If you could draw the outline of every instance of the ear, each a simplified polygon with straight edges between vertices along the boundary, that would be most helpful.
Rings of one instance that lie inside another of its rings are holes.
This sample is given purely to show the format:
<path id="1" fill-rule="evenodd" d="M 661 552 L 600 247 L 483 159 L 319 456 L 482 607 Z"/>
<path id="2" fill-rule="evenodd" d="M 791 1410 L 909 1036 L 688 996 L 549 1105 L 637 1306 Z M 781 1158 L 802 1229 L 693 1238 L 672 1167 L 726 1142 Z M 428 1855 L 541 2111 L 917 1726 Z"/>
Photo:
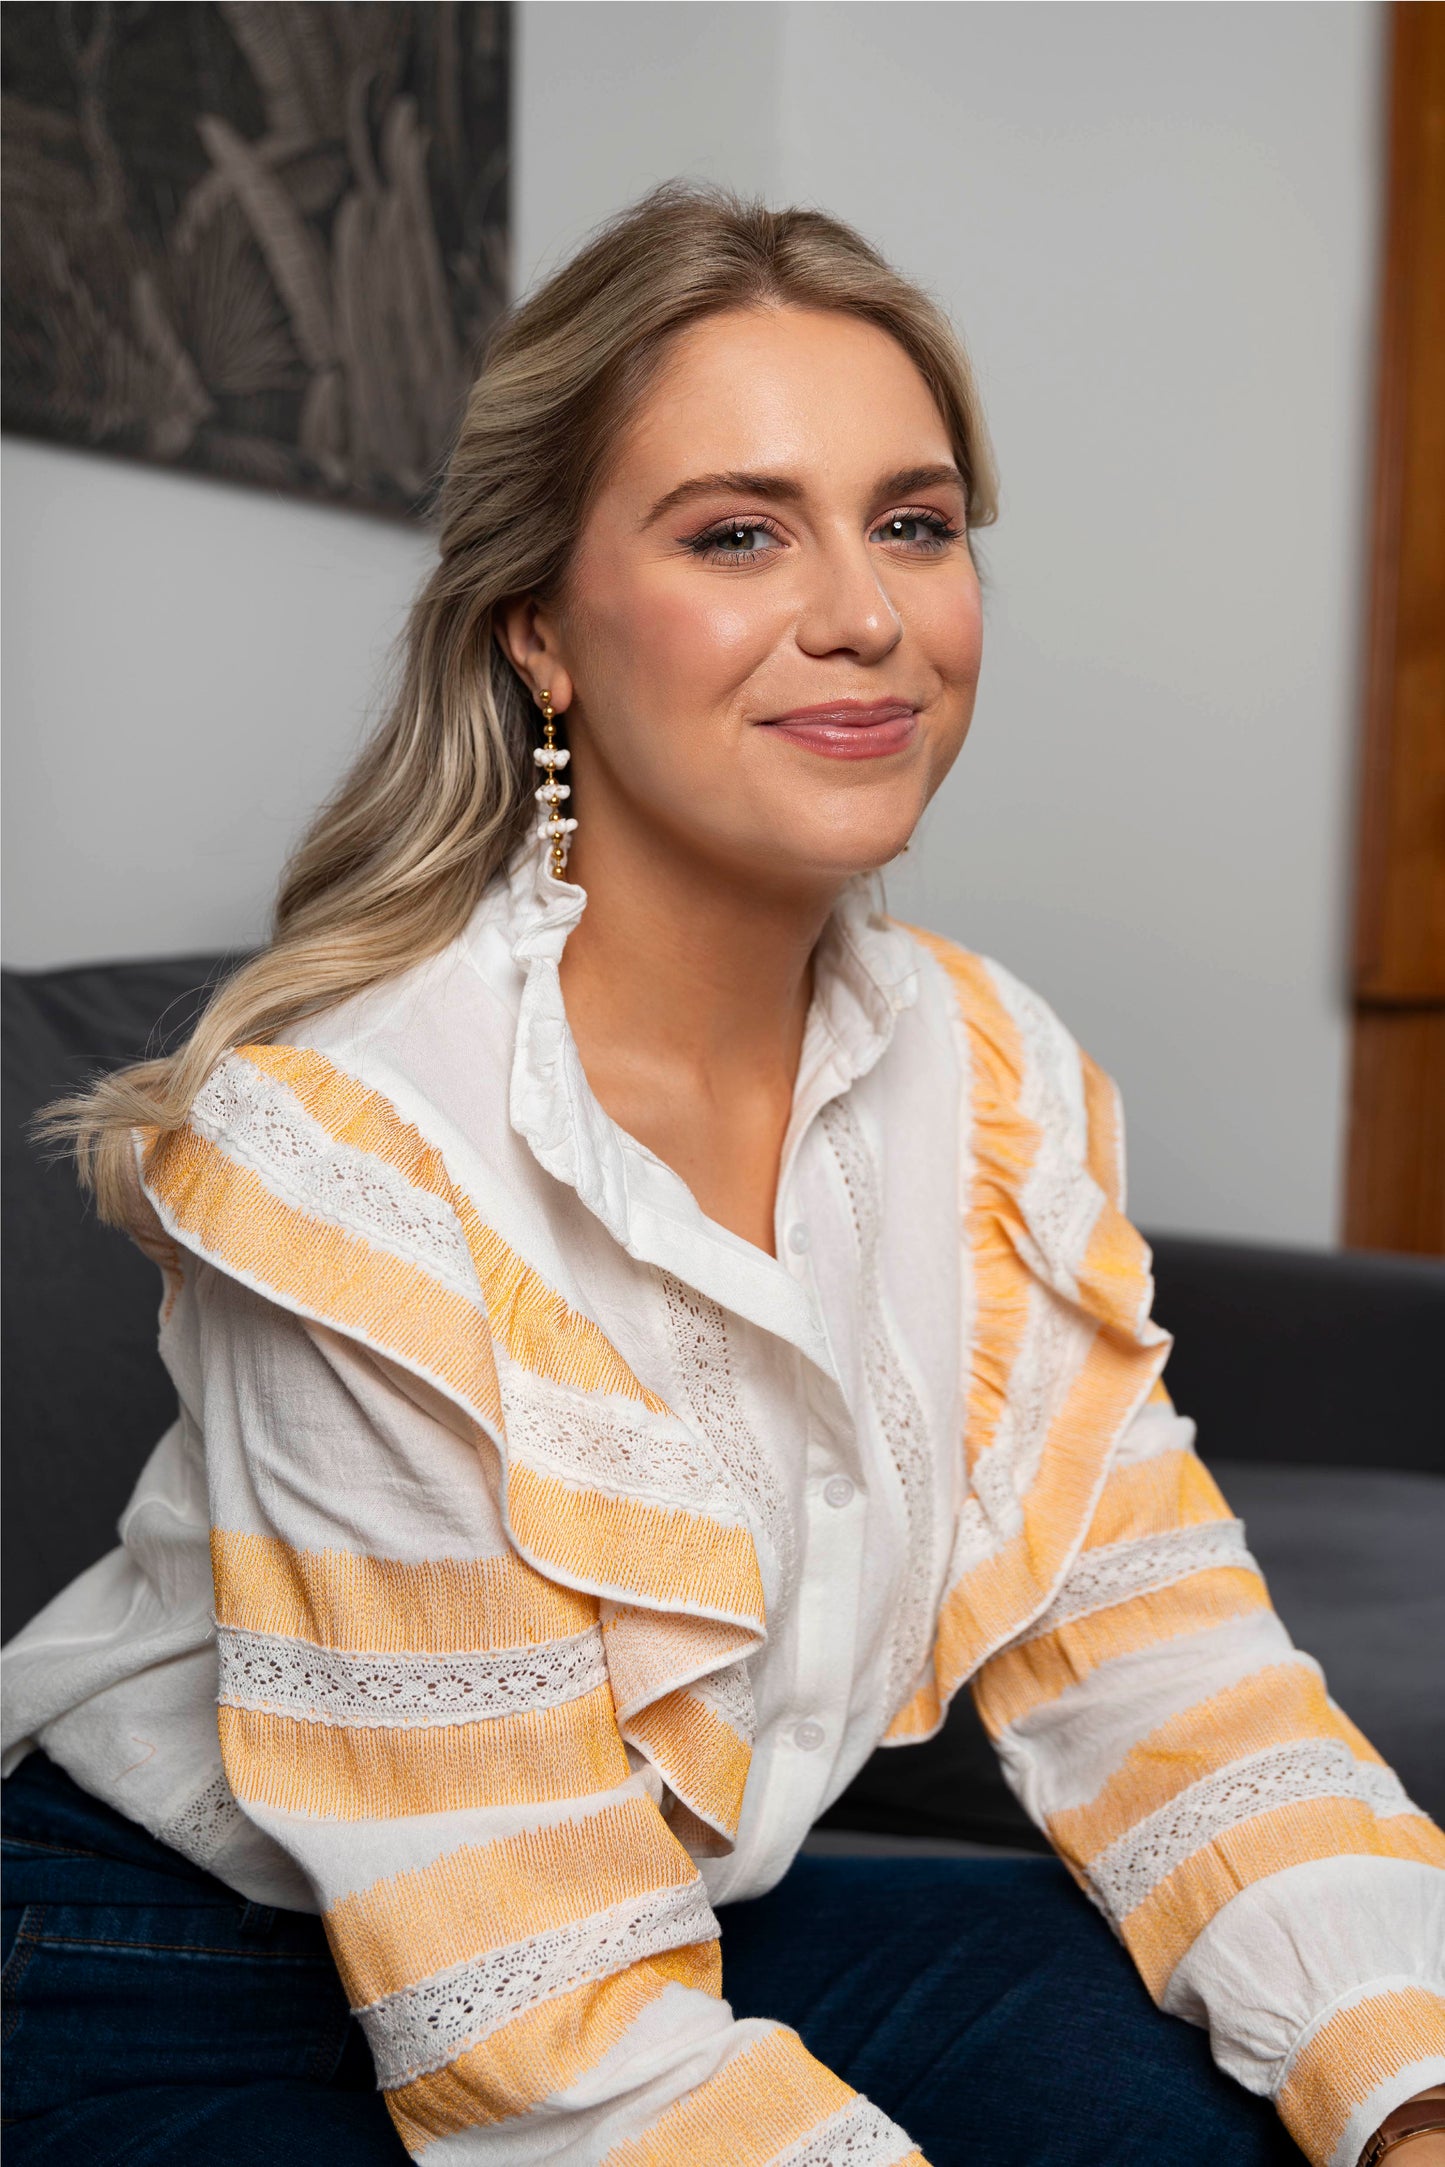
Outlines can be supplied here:
<path id="1" fill-rule="evenodd" d="M 560 658 L 557 628 L 551 614 L 535 596 L 529 594 L 508 598 L 499 604 L 494 614 L 494 634 L 510 661 L 535 699 L 544 689 L 550 692 L 555 712 L 560 716 L 571 703 L 574 691 L 572 680 Z"/>

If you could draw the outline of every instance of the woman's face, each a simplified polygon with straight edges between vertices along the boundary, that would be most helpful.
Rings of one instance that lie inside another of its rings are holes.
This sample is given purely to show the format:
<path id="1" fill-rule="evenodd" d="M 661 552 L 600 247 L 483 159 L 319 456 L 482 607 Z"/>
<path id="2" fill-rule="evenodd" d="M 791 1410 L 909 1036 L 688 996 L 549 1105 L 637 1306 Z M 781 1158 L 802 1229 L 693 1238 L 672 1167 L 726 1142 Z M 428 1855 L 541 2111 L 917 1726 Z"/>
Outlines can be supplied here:
<path id="1" fill-rule="evenodd" d="M 885 332 L 840 312 L 774 306 L 722 313 L 683 332 L 623 438 L 585 523 L 559 605 L 538 607 L 515 657 L 565 712 L 578 831 L 569 875 L 587 885 L 587 866 L 607 850 L 670 845 L 716 872 L 787 890 L 823 891 L 898 854 L 961 748 L 971 717 L 981 657 L 981 596 L 965 533 L 966 496 L 941 414 L 910 358 Z"/>

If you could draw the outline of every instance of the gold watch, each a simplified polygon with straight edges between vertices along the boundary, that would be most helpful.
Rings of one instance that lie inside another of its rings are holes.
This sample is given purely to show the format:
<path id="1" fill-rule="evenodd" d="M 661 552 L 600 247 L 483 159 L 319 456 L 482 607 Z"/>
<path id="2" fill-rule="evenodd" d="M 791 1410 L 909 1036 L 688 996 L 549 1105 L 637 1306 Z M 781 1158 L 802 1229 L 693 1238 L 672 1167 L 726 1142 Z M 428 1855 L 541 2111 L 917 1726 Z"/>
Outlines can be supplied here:
<path id="1" fill-rule="evenodd" d="M 1401 2104 L 1388 2115 L 1360 2154 L 1358 2167 L 1373 2167 L 1407 2139 L 1421 2134 L 1437 2132 L 1445 2135 L 1445 2085 L 1437 2085 Z"/>

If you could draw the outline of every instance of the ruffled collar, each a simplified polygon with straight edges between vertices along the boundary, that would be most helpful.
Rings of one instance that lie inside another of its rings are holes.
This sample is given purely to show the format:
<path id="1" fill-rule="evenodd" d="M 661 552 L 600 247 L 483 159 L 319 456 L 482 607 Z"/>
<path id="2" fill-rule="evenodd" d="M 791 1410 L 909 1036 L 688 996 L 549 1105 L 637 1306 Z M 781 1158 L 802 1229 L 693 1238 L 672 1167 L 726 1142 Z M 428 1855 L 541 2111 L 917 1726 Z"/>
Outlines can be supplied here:
<path id="1" fill-rule="evenodd" d="M 513 855 L 493 904 L 523 980 L 510 1078 L 509 1119 L 546 1172 L 569 1185 L 625 1248 L 641 1256 L 650 1248 L 639 1222 L 663 1211 L 680 1227 L 690 1219 L 722 1245 L 769 1265 L 769 1284 L 779 1268 L 748 1243 L 705 1220 L 682 1180 L 613 1121 L 592 1093 L 565 1013 L 559 969 L 567 939 L 587 906 L 582 886 L 552 877 L 540 852 L 530 844 Z M 794 1126 L 876 1066 L 892 1039 L 898 1018 L 918 997 L 918 952 L 908 935 L 883 917 L 878 878 L 865 874 L 850 879 L 834 907 L 816 953 L 814 990 L 794 1104 Z"/>

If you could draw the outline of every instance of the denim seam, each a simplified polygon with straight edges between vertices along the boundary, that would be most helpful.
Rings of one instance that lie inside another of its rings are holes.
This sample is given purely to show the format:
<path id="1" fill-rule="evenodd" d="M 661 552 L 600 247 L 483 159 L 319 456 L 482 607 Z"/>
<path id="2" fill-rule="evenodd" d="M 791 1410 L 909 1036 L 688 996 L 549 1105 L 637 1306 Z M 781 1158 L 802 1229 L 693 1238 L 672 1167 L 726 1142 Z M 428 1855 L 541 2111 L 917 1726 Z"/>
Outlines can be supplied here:
<path id="1" fill-rule="evenodd" d="M 122 1939 L 85 1935 L 71 1936 L 44 1932 L 25 1937 L 45 1946 L 129 1950 L 146 1950 L 162 1953 L 210 1955 L 233 1958 L 238 1961 L 278 1962 L 328 1966 L 331 1961 L 326 1953 L 310 1954 L 304 1952 L 276 1951 L 257 1945 L 242 1947 L 187 1943 L 172 1943 L 133 1938 Z M 17 1933 L 17 1947 L 21 1937 Z"/>
<path id="2" fill-rule="evenodd" d="M 24 1906 L 14 1942 L 0 1975 L 0 1995 L 6 2005 L 0 2023 L 0 2041 L 8 2043 L 20 2021 L 22 2010 L 16 1993 L 40 1945 L 32 1926 L 32 1914 L 38 1926 L 43 1928 L 45 1906 L 32 1904 Z"/>
<path id="3" fill-rule="evenodd" d="M 17 1833 L 11 1828 L 6 1828 L 3 1840 L 3 1850 L 32 1849 L 56 1856 L 106 1860 L 112 1859 L 113 1855 L 74 1843 L 55 1843 L 21 1832 Z"/>

